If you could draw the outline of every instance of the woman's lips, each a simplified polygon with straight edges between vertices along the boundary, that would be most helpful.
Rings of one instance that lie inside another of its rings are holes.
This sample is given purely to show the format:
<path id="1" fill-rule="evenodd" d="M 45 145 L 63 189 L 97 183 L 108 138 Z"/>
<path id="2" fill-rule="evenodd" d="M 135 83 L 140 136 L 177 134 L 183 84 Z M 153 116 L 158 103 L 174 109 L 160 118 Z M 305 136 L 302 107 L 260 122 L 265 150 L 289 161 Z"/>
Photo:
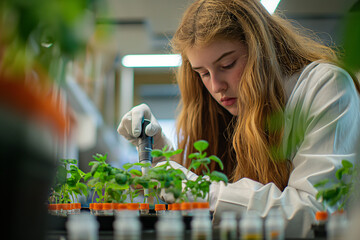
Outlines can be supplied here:
<path id="1" fill-rule="evenodd" d="M 221 98 L 220 100 L 223 105 L 226 106 L 230 106 L 234 104 L 236 102 L 237 98 L 230 98 L 224 97 L 226 98 Z"/>

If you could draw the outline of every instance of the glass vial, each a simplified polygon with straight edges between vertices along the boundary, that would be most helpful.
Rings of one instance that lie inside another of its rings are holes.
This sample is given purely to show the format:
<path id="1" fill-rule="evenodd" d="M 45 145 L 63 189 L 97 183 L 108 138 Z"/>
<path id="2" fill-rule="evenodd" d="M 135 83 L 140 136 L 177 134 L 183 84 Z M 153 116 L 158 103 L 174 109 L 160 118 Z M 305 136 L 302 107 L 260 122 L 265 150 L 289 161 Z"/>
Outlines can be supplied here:
<path id="1" fill-rule="evenodd" d="M 79 213 L 81 214 L 73 215 L 69 215 L 66 225 L 69 240 L 98 240 L 98 237 L 99 225 L 97 221 L 95 216 L 87 213 Z"/>
<path id="2" fill-rule="evenodd" d="M 284 240 L 285 238 L 285 222 L 284 217 L 280 209 L 278 208 L 274 208 L 269 211 L 267 218 L 266 216 L 265 225 L 265 239 L 268 240 Z"/>
<path id="3" fill-rule="evenodd" d="M 262 240 L 263 236 L 262 232 L 262 228 L 263 224 L 262 225 L 262 220 L 258 213 L 254 211 L 248 211 L 243 214 L 241 219 L 239 223 L 240 233 L 240 239 L 243 240 Z"/>
<path id="4" fill-rule="evenodd" d="M 184 225 L 182 216 L 180 211 L 176 211 L 171 214 L 163 214 L 159 216 L 159 219 L 155 226 L 156 230 L 156 239 L 159 240 L 182 240 L 184 235 L 185 225 Z"/>
<path id="5" fill-rule="evenodd" d="M 335 212 L 331 215 L 327 224 L 327 239 L 330 240 L 340 240 L 345 239 L 346 234 L 348 226 L 348 221 L 345 212 L 341 211 L 336 211 L 338 212 Z"/>
<path id="6" fill-rule="evenodd" d="M 220 227 L 220 240 L 236 240 L 237 238 L 237 226 L 236 213 L 234 212 L 223 212 L 221 216 Z"/>
<path id="7" fill-rule="evenodd" d="M 124 210 L 119 212 L 119 213 L 115 215 L 116 217 L 114 223 L 113 221 L 114 235 L 114 240 L 140 240 L 141 238 L 141 223 L 139 219 L 139 215 L 137 211 L 131 210 Z"/>
<path id="8" fill-rule="evenodd" d="M 197 209 L 197 210 L 193 212 L 193 217 L 191 223 L 191 239 L 194 240 L 211 240 L 212 238 L 212 225 L 210 217 L 210 213 L 209 210 L 205 209 Z"/>

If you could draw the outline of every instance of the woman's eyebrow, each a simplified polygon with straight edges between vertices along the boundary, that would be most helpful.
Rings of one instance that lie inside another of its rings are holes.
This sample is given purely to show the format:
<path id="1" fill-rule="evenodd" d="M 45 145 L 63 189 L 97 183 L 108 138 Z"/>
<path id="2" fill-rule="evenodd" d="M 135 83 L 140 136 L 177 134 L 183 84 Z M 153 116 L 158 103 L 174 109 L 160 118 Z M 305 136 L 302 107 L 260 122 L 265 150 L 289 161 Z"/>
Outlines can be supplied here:
<path id="1" fill-rule="evenodd" d="M 229 51 L 224 53 L 217 59 L 212 63 L 215 64 L 225 57 L 235 52 L 235 50 L 231 50 L 233 51 Z M 192 67 L 193 70 L 198 70 L 204 68 L 202 67 Z"/>
<path id="2" fill-rule="evenodd" d="M 233 51 L 226 52 L 221 55 L 218 59 L 213 62 L 213 64 L 217 63 L 218 62 L 225 57 L 235 52 L 235 50 L 231 50 Z"/>

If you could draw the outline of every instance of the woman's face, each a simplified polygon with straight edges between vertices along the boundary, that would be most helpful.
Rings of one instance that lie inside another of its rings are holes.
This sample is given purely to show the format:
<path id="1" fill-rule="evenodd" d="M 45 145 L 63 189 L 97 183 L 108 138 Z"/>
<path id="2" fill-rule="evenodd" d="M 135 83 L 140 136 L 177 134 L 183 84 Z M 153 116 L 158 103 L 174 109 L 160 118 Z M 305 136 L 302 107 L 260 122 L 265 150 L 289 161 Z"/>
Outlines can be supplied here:
<path id="1" fill-rule="evenodd" d="M 216 101 L 233 115 L 238 115 L 238 108 L 237 104 L 238 94 L 238 85 L 247 61 L 247 46 L 239 41 L 218 40 L 204 47 L 191 47 L 186 53 L 193 70 L 198 73 L 201 78 L 203 83 L 209 92 Z"/>

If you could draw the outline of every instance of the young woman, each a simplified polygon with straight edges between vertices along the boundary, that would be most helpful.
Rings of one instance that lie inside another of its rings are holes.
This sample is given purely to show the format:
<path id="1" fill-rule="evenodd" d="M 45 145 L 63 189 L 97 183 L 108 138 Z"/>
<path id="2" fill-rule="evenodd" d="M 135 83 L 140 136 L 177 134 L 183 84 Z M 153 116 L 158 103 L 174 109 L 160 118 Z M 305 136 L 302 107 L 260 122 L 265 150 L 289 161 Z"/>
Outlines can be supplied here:
<path id="1" fill-rule="evenodd" d="M 210 200 L 211 208 L 214 212 L 214 224 L 218 224 L 222 211 L 240 211 L 255 210 L 264 218 L 272 207 L 280 207 L 287 221 L 286 235 L 297 237 L 310 236 L 315 212 L 322 209 L 322 205 L 314 198 L 317 192 L 313 184 L 325 178 L 334 178 L 336 169 L 340 168 L 342 159 L 353 161 L 357 158 L 360 134 L 360 111 L 359 84 L 357 80 L 339 67 L 336 52 L 308 37 L 301 35 L 290 23 L 275 15 L 270 15 L 257 0 L 197 0 L 187 9 L 172 41 L 175 52 L 181 53 L 182 63 L 178 73 L 178 83 L 181 94 L 180 111 L 177 124 L 178 147 L 185 150 L 182 156 L 175 160 L 174 166 L 181 168 L 180 164 L 188 166 L 187 154 L 194 152 L 193 143 L 201 138 L 207 140 L 211 146 L 207 154 L 215 154 L 221 158 L 225 166 L 224 172 L 231 180 L 227 186 L 213 183 L 210 189 Z M 142 104 L 134 108 L 123 117 L 118 132 L 135 144 L 140 132 L 142 117 L 149 118 L 152 123 L 146 128 L 146 133 L 154 137 L 155 148 L 161 148 L 169 143 L 148 106 Z M 215 164 L 210 169 L 218 170 Z M 201 170 L 194 174 L 201 174 Z"/>

